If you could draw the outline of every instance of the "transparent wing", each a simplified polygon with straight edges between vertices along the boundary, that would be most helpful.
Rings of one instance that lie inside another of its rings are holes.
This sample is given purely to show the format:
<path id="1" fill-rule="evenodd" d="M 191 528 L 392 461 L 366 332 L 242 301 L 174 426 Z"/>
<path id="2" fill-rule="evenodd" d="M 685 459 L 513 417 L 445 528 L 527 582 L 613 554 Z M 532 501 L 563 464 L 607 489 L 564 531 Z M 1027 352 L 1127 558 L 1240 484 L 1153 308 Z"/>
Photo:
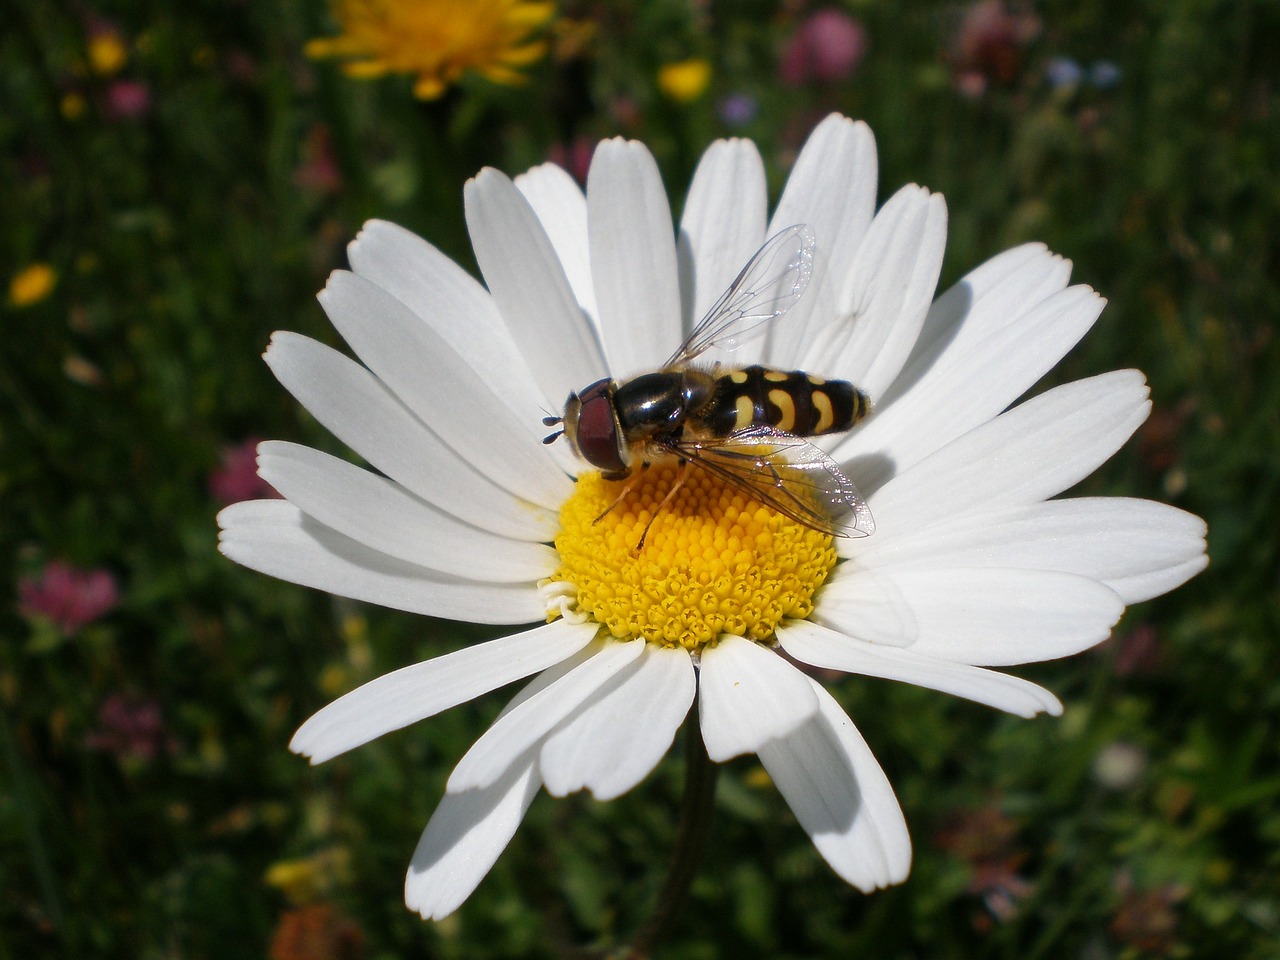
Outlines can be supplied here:
<path id="1" fill-rule="evenodd" d="M 786 313 L 801 297 L 812 275 L 815 243 L 812 232 L 807 225 L 797 224 L 784 229 L 770 238 L 750 260 L 725 292 L 696 326 L 664 366 L 669 367 L 688 362 L 713 346 L 729 351 L 765 332 L 767 324 Z"/>
<path id="2" fill-rule="evenodd" d="M 875 524 L 866 502 L 835 461 L 815 445 L 801 438 L 763 424 L 740 429 L 726 438 L 674 439 L 664 444 L 671 453 L 715 475 L 752 498 L 764 502 L 792 520 L 831 535 L 860 538 L 875 532 Z"/>

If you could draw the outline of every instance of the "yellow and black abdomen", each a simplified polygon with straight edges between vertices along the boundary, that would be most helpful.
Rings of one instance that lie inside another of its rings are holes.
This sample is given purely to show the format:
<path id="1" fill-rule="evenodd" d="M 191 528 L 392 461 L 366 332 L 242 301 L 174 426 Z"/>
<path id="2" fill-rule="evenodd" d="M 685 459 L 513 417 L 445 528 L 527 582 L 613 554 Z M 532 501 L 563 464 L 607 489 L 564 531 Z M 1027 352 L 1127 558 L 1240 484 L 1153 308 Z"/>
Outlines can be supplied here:
<path id="1" fill-rule="evenodd" d="M 708 406 L 698 413 L 698 421 L 715 436 L 723 437 L 752 425 L 767 425 L 791 434 L 804 437 L 841 432 L 849 429 L 865 417 L 869 409 L 869 399 L 848 381 L 823 379 L 798 371 L 779 371 L 757 365 L 721 374 L 717 377 L 714 395 Z"/>

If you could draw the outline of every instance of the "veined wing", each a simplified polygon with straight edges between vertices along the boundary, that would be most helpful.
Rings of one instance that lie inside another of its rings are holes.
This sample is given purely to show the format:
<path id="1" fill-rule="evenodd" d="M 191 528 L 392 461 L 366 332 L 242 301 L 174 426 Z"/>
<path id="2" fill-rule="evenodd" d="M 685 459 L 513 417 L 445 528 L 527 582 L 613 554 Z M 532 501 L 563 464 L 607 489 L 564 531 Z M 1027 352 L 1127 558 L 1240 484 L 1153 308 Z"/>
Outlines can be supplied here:
<path id="1" fill-rule="evenodd" d="M 746 265 L 726 291 L 696 326 L 664 366 L 669 367 L 688 362 L 714 346 L 728 352 L 764 333 L 768 323 L 784 315 L 802 296 L 812 275 L 815 243 L 812 231 L 807 225 L 797 224 L 784 229 L 768 239 Z"/>
<path id="2" fill-rule="evenodd" d="M 726 438 L 676 439 L 666 444 L 671 453 L 717 476 L 755 500 L 764 502 L 788 518 L 829 535 L 860 538 L 874 534 L 875 524 L 867 504 L 836 462 L 817 446 L 800 437 L 763 425 L 756 425 L 737 431 Z"/>

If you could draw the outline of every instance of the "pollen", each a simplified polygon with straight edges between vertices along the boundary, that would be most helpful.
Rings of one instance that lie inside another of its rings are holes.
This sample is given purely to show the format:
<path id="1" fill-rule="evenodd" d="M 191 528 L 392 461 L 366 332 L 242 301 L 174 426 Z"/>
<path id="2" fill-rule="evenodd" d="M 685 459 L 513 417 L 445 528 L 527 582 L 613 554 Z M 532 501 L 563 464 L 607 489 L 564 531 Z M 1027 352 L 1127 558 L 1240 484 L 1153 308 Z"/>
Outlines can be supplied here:
<path id="1" fill-rule="evenodd" d="M 814 608 L 814 596 L 837 562 L 832 537 L 791 519 L 702 470 L 686 467 L 677 492 L 664 503 L 683 469 L 672 463 L 654 465 L 626 482 L 606 481 L 597 473 L 583 474 L 560 513 L 561 529 L 554 542 L 561 561 L 556 574 L 542 586 L 548 601 L 548 620 L 563 616 L 597 622 L 618 640 L 643 639 L 656 645 L 697 651 L 727 634 L 767 643 L 785 618 L 806 618 Z"/>

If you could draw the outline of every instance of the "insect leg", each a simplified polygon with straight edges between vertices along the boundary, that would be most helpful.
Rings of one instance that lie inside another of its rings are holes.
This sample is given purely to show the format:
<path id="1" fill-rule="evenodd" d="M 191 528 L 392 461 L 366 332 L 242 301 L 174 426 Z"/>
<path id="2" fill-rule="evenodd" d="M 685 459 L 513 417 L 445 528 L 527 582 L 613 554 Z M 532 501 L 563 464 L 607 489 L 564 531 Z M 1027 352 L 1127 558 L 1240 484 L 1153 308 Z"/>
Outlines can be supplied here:
<path id="1" fill-rule="evenodd" d="M 617 507 L 631 491 L 642 476 L 642 472 L 636 472 L 626 481 L 622 489 L 618 495 L 610 504 L 607 508 L 603 511 L 593 520 L 593 524 L 598 523 L 602 520 Z M 641 467 L 641 471 L 649 469 L 649 462 L 644 462 Z"/>
<path id="2" fill-rule="evenodd" d="M 683 458 L 678 461 L 676 478 L 667 494 L 661 502 L 654 510 L 637 544 L 633 550 L 633 555 L 638 555 L 644 546 L 648 533 L 655 519 L 670 502 L 685 482 L 689 460 Z"/>

